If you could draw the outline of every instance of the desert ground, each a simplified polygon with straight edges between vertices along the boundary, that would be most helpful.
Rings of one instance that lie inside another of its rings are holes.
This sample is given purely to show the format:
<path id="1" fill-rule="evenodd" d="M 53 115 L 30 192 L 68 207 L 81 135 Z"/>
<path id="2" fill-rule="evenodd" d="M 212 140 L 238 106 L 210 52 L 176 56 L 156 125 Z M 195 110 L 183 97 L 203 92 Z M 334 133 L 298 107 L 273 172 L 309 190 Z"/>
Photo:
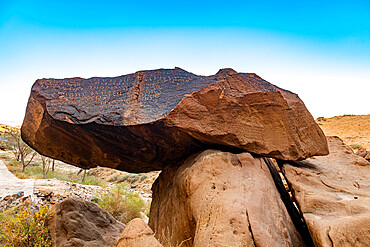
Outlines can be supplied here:
<path id="1" fill-rule="evenodd" d="M 41 159 L 37 156 L 31 165 L 23 173 L 20 169 L 19 163 L 15 160 L 11 151 L 1 151 L 0 160 L 3 169 L 1 175 L 6 177 L 1 180 L 3 184 L 0 189 L 0 208 L 7 209 L 22 205 L 25 197 L 30 195 L 38 205 L 58 205 L 64 201 L 72 205 L 82 203 L 82 201 L 74 201 L 76 197 L 85 200 L 84 206 L 90 208 L 94 211 L 95 204 L 90 202 L 100 202 L 98 205 L 102 207 L 113 215 L 118 221 L 113 224 L 117 229 L 111 233 L 115 242 L 118 238 L 124 226 L 121 222 L 127 224 L 131 218 L 140 216 L 145 222 L 149 222 L 147 216 L 152 196 L 151 187 L 160 174 L 159 170 L 146 173 L 129 173 L 109 168 L 103 167 L 92 168 L 87 171 L 86 180 L 82 179 L 83 174 L 79 173 L 80 168 L 57 161 L 55 171 L 50 171 L 46 179 L 44 178 L 40 169 Z M 360 148 L 370 149 L 370 114 L 368 115 L 349 115 L 337 116 L 329 118 L 320 117 L 315 120 L 324 132 L 326 136 L 337 136 L 340 138 L 356 152 Z M 130 204 L 134 200 L 144 200 L 142 206 L 136 210 L 131 217 L 122 221 L 122 216 L 116 213 L 114 208 L 112 209 L 101 203 L 101 195 L 107 195 L 106 198 L 116 198 L 115 189 L 124 184 L 128 191 L 121 197 L 117 197 L 116 202 L 112 201 L 114 206 L 120 200 L 131 193 L 137 194 L 141 199 L 131 199 Z M 290 187 L 282 173 L 280 172 L 285 188 L 289 192 L 291 200 L 293 198 Z M 9 130 L 9 126 L 0 125 L 0 133 Z M 130 224 L 137 224 L 136 228 L 143 223 L 133 220 Z M 21 195 L 16 192 L 21 190 L 26 191 Z M 74 212 L 75 213 L 83 216 L 83 212 Z M 297 169 L 288 166 L 287 169 Z M 357 180 L 359 179 L 356 175 L 353 179 Z M 90 233 L 96 229 L 89 229 Z M 287 175 L 289 179 L 289 170 L 288 170 Z M 27 192 L 27 188 L 32 192 Z M 329 138 L 328 140 L 335 141 Z"/>
<path id="2" fill-rule="evenodd" d="M 370 148 L 370 114 L 366 115 L 347 115 L 337 116 L 330 118 L 325 118 L 321 117 L 316 119 L 316 121 L 324 132 L 326 136 L 337 136 L 341 138 L 346 144 L 352 147 L 359 147 L 359 145 L 366 148 L 368 151 Z"/>

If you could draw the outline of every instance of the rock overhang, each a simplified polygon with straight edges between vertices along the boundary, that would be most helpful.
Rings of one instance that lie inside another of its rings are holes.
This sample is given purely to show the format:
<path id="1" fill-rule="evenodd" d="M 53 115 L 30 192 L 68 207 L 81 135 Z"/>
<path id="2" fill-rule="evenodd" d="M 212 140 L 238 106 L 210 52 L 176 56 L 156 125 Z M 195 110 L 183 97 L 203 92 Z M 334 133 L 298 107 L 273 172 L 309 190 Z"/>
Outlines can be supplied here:
<path id="1" fill-rule="evenodd" d="M 321 130 L 297 95 L 273 85 L 253 73 L 238 73 L 231 69 L 221 69 L 217 74 L 209 76 L 199 76 L 178 68 L 143 71 L 117 77 L 92 78 L 48 79 L 37 80 L 32 88 L 22 129 L 22 138 L 31 146 L 41 153 L 84 168 L 100 165 L 132 172 L 141 172 L 153 170 L 159 170 L 168 165 L 174 165 L 196 152 L 215 147 L 243 150 L 265 156 L 286 160 L 300 160 L 315 155 L 327 155 L 327 142 Z"/>

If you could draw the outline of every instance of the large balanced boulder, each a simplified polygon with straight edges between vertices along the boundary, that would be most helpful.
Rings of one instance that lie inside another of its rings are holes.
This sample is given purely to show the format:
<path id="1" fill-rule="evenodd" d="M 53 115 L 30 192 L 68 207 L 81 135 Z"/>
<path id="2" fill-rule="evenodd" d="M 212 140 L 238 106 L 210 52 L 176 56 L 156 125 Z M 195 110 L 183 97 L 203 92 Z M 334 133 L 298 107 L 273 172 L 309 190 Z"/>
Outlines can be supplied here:
<path id="1" fill-rule="evenodd" d="M 94 203 L 80 199 L 70 197 L 59 203 L 55 204 L 52 208 L 54 215 L 50 221 L 50 229 L 53 241 L 53 246 L 60 247 L 72 247 L 76 246 L 83 247 L 114 247 L 116 244 L 125 226 L 124 224 L 116 220 L 108 213 L 103 210 Z"/>
<path id="2" fill-rule="evenodd" d="M 370 246 L 370 162 L 357 155 L 337 137 L 328 137 L 330 155 L 323 157 L 314 157 L 307 160 L 283 165 L 283 171 L 291 187 L 294 196 L 304 217 L 313 240 L 316 246 Z"/>
<path id="3" fill-rule="evenodd" d="M 273 85 L 252 73 L 238 73 L 230 69 L 224 69 L 211 76 L 200 76 L 190 73 L 179 68 L 144 71 L 117 77 L 92 78 L 46 79 L 37 80 L 32 88 L 22 128 L 22 139 L 41 154 L 84 168 L 90 168 L 99 165 L 132 172 L 144 172 L 163 169 L 166 165 L 175 165 L 193 153 L 211 148 L 227 150 L 240 150 L 285 160 L 299 160 L 316 155 L 324 155 L 328 153 L 326 140 L 323 133 L 297 95 Z"/>
<path id="4" fill-rule="evenodd" d="M 191 156 L 179 167 L 166 167 L 155 182 L 153 186 L 153 196 L 149 219 L 149 225 L 156 234 L 156 238 L 165 246 L 192 246 L 196 247 L 211 246 L 304 246 L 302 239 L 293 224 L 276 188 L 268 168 L 262 158 L 255 158 L 249 153 L 234 154 L 215 150 L 208 150 L 199 154 Z"/>

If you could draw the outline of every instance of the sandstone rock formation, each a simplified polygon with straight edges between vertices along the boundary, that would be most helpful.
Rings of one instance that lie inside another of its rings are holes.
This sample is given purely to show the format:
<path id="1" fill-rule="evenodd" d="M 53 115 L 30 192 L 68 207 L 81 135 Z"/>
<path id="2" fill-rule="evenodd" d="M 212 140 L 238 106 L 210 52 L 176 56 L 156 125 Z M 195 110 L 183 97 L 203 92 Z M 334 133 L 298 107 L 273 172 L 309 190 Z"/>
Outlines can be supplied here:
<path id="1" fill-rule="evenodd" d="M 361 148 L 357 150 L 356 154 L 364 158 L 370 162 L 370 151 L 367 151 L 366 148 Z"/>
<path id="2" fill-rule="evenodd" d="M 166 165 L 175 165 L 192 154 L 210 148 L 245 151 L 284 160 L 300 160 L 315 155 L 327 155 L 327 145 L 325 137 L 302 102 L 297 95 L 272 85 L 255 74 L 235 72 L 231 69 L 224 69 L 211 76 L 199 76 L 178 68 L 147 71 L 140 71 L 133 74 L 111 78 L 95 78 L 45 79 L 37 80 L 32 88 L 22 129 L 22 139 L 43 155 L 49 156 L 83 168 L 90 168 L 99 165 L 132 172 L 144 172 L 163 169 Z"/>
<path id="3" fill-rule="evenodd" d="M 356 153 L 358 155 L 362 157 L 365 157 L 367 154 L 366 148 L 359 148 Z"/>
<path id="4" fill-rule="evenodd" d="M 162 246 L 154 236 L 154 232 L 152 230 L 142 219 L 137 218 L 132 220 L 125 226 L 124 231 L 123 231 L 121 236 L 117 243 L 117 247 L 162 247 Z"/>
<path id="5" fill-rule="evenodd" d="M 178 168 L 168 167 L 164 169 L 153 186 L 153 199 L 149 219 L 149 224 L 162 244 L 168 241 L 175 247 L 182 242 L 182 246 L 305 246 L 301 238 L 294 226 L 276 189 L 270 173 L 262 158 L 255 158 L 249 153 L 235 154 L 213 150 L 208 150 L 190 157 Z"/>
<path id="6" fill-rule="evenodd" d="M 52 208 L 54 215 L 50 222 L 50 228 L 54 246 L 59 247 L 75 246 L 84 247 L 103 247 L 115 246 L 125 226 L 124 224 L 114 219 L 111 215 L 104 211 L 95 204 L 90 202 L 75 198 L 68 198 L 62 202 L 54 205 Z"/>
<path id="7" fill-rule="evenodd" d="M 316 157 L 306 160 L 283 165 L 283 171 L 288 181 L 291 185 L 292 191 L 306 222 L 316 247 L 317 246 L 370 246 L 370 163 L 363 158 L 357 155 L 337 137 L 328 137 L 330 155 L 323 157 Z"/>

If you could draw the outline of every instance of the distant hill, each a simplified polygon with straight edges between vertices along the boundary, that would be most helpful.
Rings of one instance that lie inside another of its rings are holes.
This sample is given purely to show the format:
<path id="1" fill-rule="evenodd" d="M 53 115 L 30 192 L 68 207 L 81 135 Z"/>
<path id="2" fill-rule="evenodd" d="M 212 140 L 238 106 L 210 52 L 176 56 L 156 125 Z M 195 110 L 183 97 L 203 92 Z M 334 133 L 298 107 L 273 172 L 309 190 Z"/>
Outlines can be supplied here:
<path id="1" fill-rule="evenodd" d="M 322 129 L 327 136 L 337 136 L 341 138 L 346 144 L 350 145 L 354 148 L 361 146 L 367 148 L 365 149 L 370 150 L 370 114 L 366 115 L 348 115 L 338 116 L 330 118 L 325 118 L 321 117 L 316 119 L 316 121 Z"/>

